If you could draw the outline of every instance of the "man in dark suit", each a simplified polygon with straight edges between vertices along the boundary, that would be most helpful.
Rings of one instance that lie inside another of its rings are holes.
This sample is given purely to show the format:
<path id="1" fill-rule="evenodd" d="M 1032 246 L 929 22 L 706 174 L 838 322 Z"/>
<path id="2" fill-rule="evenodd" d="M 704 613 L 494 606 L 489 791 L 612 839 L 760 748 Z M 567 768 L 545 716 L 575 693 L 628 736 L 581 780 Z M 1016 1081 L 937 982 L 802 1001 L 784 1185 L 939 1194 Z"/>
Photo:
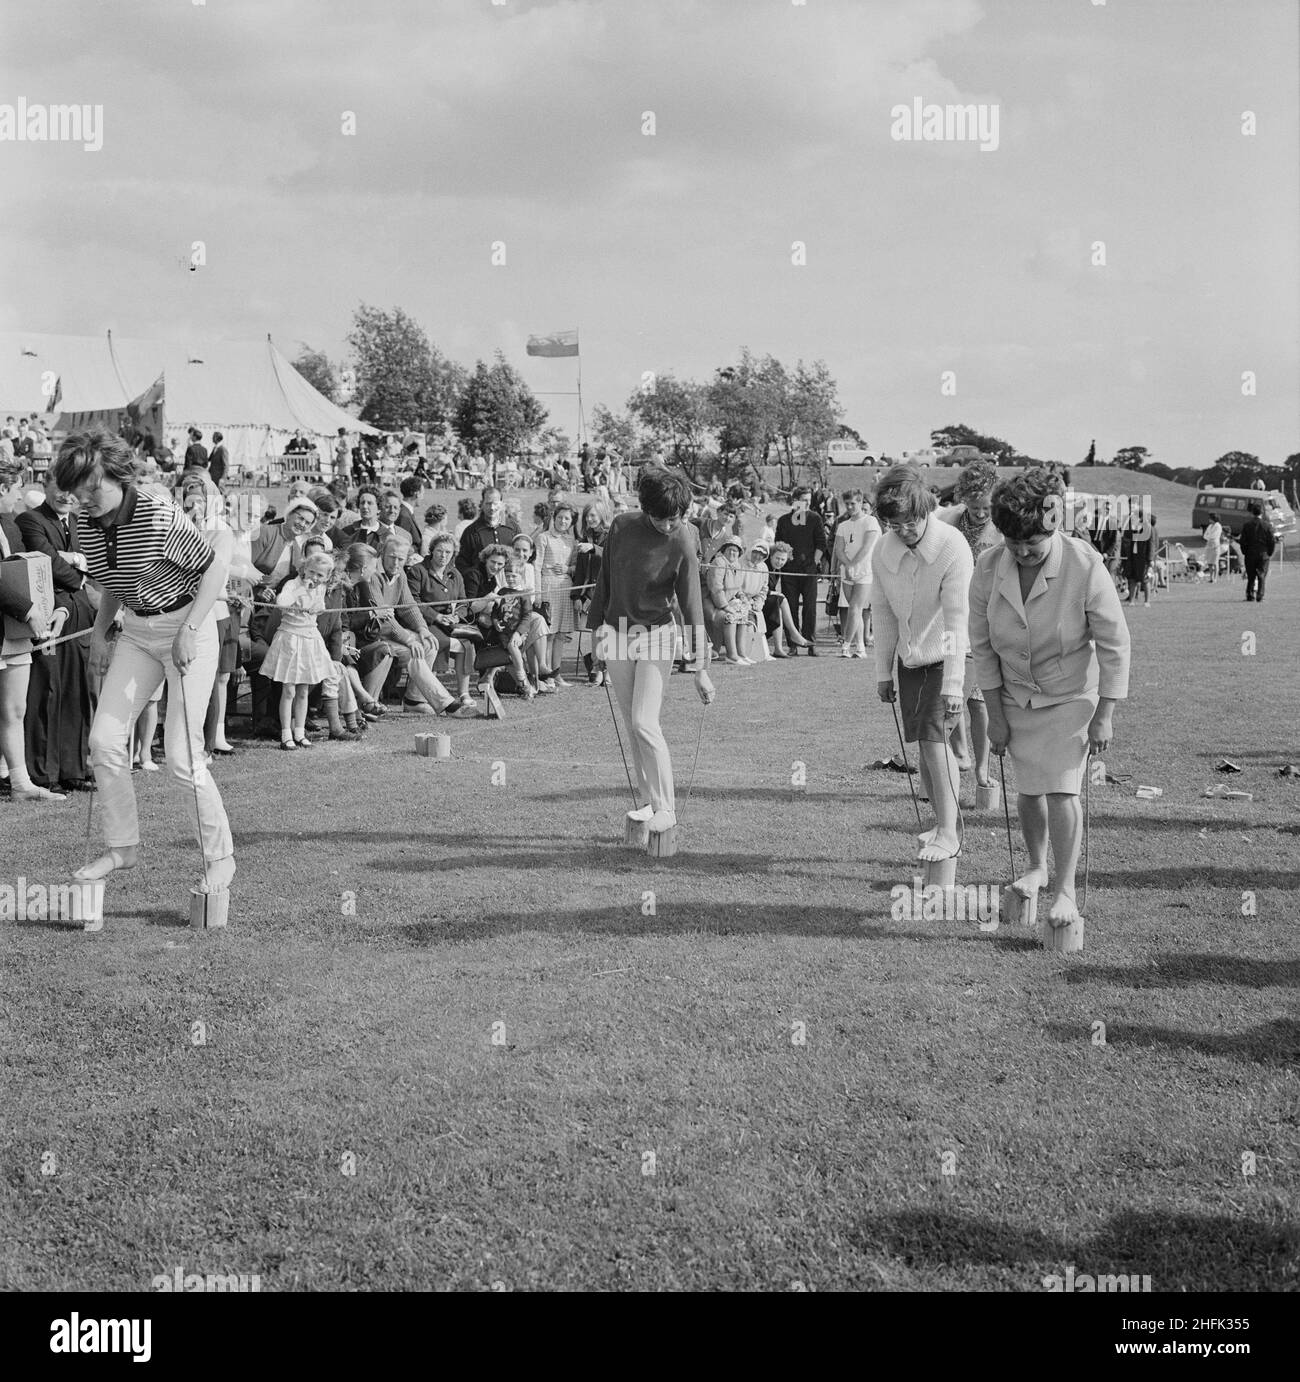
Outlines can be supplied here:
<path id="1" fill-rule="evenodd" d="M 1263 505 L 1257 500 L 1252 499 L 1248 505 L 1250 517 L 1244 525 L 1239 538 L 1246 574 L 1246 600 L 1260 603 L 1264 601 L 1265 582 L 1268 566 L 1276 547 L 1276 539 L 1271 524 L 1263 518 Z"/>
<path id="2" fill-rule="evenodd" d="M 781 576 L 782 593 L 788 602 L 792 616 L 799 621 L 801 634 L 809 643 L 808 653 L 810 657 L 818 655 L 815 642 L 818 607 L 817 596 L 817 575 L 826 546 L 825 527 L 820 516 L 810 511 L 811 491 L 807 486 L 796 486 L 791 495 L 792 509 L 777 520 L 775 541 L 788 544 L 792 550 L 790 564 L 796 574 Z"/>
<path id="3" fill-rule="evenodd" d="M 36 654 L 32 660 L 24 726 L 27 759 L 33 782 L 48 789 L 87 790 L 94 786 L 88 744 L 93 707 L 87 659 L 88 639 L 77 639 L 60 645 L 47 654 Z M 15 520 L 27 551 L 43 553 L 50 559 L 55 590 L 55 608 L 68 611 L 60 637 L 92 628 L 96 614 L 85 579 L 85 558 L 79 553 L 71 498 L 58 490 L 51 471 L 44 484 L 46 499 L 38 508 L 17 514 Z"/>
<path id="4" fill-rule="evenodd" d="M 213 449 L 208 459 L 208 467 L 210 476 L 214 483 L 221 485 L 228 468 L 228 453 L 223 440 L 223 434 L 216 430 L 213 434 Z"/>
<path id="5" fill-rule="evenodd" d="M 189 443 L 185 452 L 184 463 L 186 469 L 194 468 L 207 469 L 208 463 L 208 451 L 202 444 L 202 432 L 195 428 L 189 428 L 188 433 Z"/>
<path id="6" fill-rule="evenodd" d="M 399 486 L 401 506 L 394 521 L 394 527 L 410 534 L 415 552 L 421 551 L 423 539 L 423 530 L 415 514 L 415 506 L 424 488 L 423 481 L 416 475 L 404 477 Z"/>

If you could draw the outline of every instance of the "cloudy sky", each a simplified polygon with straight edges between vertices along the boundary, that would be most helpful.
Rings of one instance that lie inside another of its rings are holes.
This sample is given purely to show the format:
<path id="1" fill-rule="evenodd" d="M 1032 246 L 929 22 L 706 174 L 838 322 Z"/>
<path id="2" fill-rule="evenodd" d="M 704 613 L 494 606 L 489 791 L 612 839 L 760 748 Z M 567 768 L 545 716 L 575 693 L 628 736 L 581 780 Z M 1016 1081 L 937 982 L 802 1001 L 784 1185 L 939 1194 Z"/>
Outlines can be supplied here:
<path id="1" fill-rule="evenodd" d="M 926 445 L 930 428 L 960 420 L 1046 458 L 1079 459 L 1095 435 L 1102 455 L 1138 443 L 1169 464 L 1204 464 L 1235 447 L 1275 464 L 1300 447 L 1300 51 L 1295 0 L 636 0 L 210 0 L 136 0 L 131 5 L 11 0 L 0 15 L 0 102 L 102 104 L 103 149 L 0 141 L 0 329 L 197 339 L 274 337 L 291 357 L 304 341 L 338 358 L 356 303 L 404 307 L 446 353 L 467 363 L 501 347 L 538 390 L 572 388 L 572 362 L 524 359 L 527 334 L 580 326 L 585 404 L 621 405 L 647 370 L 704 378 L 746 346 L 787 360 L 824 358 L 838 381 L 847 419 L 874 447 L 894 452 Z M 916 100 L 997 106 L 999 145 L 894 140 L 891 107 Z M 554 420 L 573 428 L 572 400 L 553 398 Z M 191 241 L 205 241 L 207 266 L 188 272 Z M 1242 397 L 1242 371 L 1256 371 L 1258 396 Z M 941 396 L 943 371 L 956 372 L 956 397 Z M 1093 266 L 1093 242 L 1105 241 L 1106 267 Z M 1254 111 L 1258 133 L 1242 135 L 1243 111 Z"/>

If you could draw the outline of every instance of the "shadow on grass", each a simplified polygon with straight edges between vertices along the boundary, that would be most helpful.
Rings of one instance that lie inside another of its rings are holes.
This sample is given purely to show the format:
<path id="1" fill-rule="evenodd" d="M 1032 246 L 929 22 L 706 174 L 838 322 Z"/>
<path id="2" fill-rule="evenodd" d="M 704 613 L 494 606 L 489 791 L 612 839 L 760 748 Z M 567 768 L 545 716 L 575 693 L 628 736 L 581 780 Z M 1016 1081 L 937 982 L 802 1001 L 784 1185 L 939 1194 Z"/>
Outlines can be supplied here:
<path id="1" fill-rule="evenodd" d="M 1193 1051 L 1210 1056 L 1225 1056 L 1245 1062 L 1274 1066 L 1289 1066 L 1300 1062 L 1300 1021 L 1293 1019 L 1277 1019 L 1240 1033 L 1199 1033 L 1141 1024 L 1107 1023 L 1106 1046 L 1137 1048 L 1167 1047 L 1173 1050 Z M 1044 1028 L 1050 1035 L 1064 1042 L 1077 1043 L 1081 1029 L 1078 1024 L 1051 1023 Z"/>
<path id="2" fill-rule="evenodd" d="M 1234 892 L 1271 888 L 1300 889 L 1300 870 L 1269 870 L 1256 866 L 1226 867 L 1189 863 L 1178 867 L 1146 868 L 1132 872 L 1104 872 L 1092 869 L 1089 883 L 1096 888 L 1107 887 L 1122 891 L 1167 890 L 1176 892 L 1185 891 L 1190 887 L 1209 887 L 1226 889 Z"/>
<path id="3" fill-rule="evenodd" d="M 732 803 L 762 801 L 789 805 L 806 802 L 831 803 L 858 803 L 874 800 L 885 800 L 880 794 L 873 794 L 864 789 L 844 791 L 821 791 L 813 789 L 796 793 L 789 787 L 755 785 L 713 786 L 698 783 L 691 793 L 691 803 L 702 801 L 714 801 L 720 803 Z M 560 791 L 531 794 L 526 799 L 531 802 L 581 801 L 588 799 L 594 794 L 586 789 L 579 788 Z M 687 814 L 679 807 L 680 814 Z"/>
<path id="4" fill-rule="evenodd" d="M 1103 966 L 1074 967 L 1065 974 L 1068 984 L 1104 983 L 1133 988 L 1171 987 L 1205 984 L 1223 984 L 1259 989 L 1275 987 L 1300 987 L 1300 961 L 1255 959 L 1217 954 L 1202 953 L 1157 956 L 1148 965 L 1135 967 Z"/>
<path id="5" fill-rule="evenodd" d="M 533 910 L 487 913 L 475 918 L 409 921 L 388 932 L 393 939 L 420 946 L 474 942 L 521 933 L 616 935 L 630 937 L 703 933 L 716 936 L 795 935 L 803 938 L 838 937 L 872 941 L 899 940 L 925 943 L 980 942 L 1008 952 L 1039 948 L 1036 940 L 980 931 L 969 923 L 954 931 L 952 923 L 917 923 L 913 929 L 895 929 L 888 925 L 888 895 L 881 895 L 880 922 L 858 907 L 817 907 L 795 908 L 778 905 L 664 903 L 654 916 L 641 916 L 639 891 L 629 905 L 597 909 Z"/>
<path id="6" fill-rule="evenodd" d="M 1112 1217 L 1098 1233 L 1087 1239 L 1067 1240 L 1033 1229 L 1022 1229 L 976 1216 L 932 1210 L 915 1210 L 863 1219 L 848 1230 L 848 1237 L 864 1254 L 887 1254 L 911 1266 L 940 1268 L 965 1263 L 1024 1268 L 1026 1290 L 1044 1291 L 1043 1276 L 1062 1275 L 1066 1266 L 1074 1266 L 1076 1274 L 1151 1276 L 1152 1291 L 1248 1289 L 1277 1289 L 1295 1281 L 1294 1257 L 1300 1245 L 1300 1232 L 1292 1222 L 1274 1225 L 1259 1220 L 1161 1212 L 1125 1212 Z"/>
<path id="7" fill-rule="evenodd" d="M 1286 831 L 1294 827 L 1280 826 L 1272 820 L 1261 820 L 1253 818 L 1230 818 L 1223 816 L 1207 818 L 1173 817 L 1134 813 L 1126 815 L 1098 812 L 1095 807 L 1091 810 L 1090 823 L 1093 829 L 1110 828 L 1143 834 L 1170 833 L 1205 830 L 1211 835 L 1239 834 L 1242 830 L 1263 831 L 1272 829 Z"/>

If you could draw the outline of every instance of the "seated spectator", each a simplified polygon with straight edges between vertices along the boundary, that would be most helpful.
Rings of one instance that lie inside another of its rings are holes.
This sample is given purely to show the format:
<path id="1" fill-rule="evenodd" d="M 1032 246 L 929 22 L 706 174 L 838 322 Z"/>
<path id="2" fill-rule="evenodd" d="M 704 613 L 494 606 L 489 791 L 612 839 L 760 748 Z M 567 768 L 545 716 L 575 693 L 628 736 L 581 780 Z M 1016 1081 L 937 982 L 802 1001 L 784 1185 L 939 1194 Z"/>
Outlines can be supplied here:
<path id="1" fill-rule="evenodd" d="M 422 536 L 420 544 L 420 555 L 422 559 L 428 555 L 434 536 L 443 533 L 451 535 L 447 525 L 447 512 L 445 506 L 439 503 L 433 503 L 426 508 L 423 515 Z"/>
<path id="2" fill-rule="evenodd" d="M 720 544 L 707 573 L 708 590 L 715 622 L 714 637 L 722 640 L 725 649 L 723 661 L 733 664 L 752 666 L 753 662 L 747 655 L 750 625 L 751 608 L 746 579 L 748 574 L 739 567 L 744 548 L 738 538 L 727 536 Z"/>
<path id="3" fill-rule="evenodd" d="M 347 547 L 360 543 L 367 545 L 378 555 L 391 532 L 391 527 L 380 520 L 380 495 L 373 486 L 365 485 L 358 491 L 357 506 L 361 516 L 356 523 L 332 529 L 329 534 L 332 543 L 337 547 Z"/>
<path id="4" fill-rule="evenodd" d="M 531 700 L 538 691 L 530 681 L 525 665 L 524 650 L 547 636 L 537 628 L 546 629 L 545 623 L 534 615 L 531 598 L 525 593 L 512 590 L 506 570 L 511 555 L 510 549 L 501 544 L 493 544 L 482 551 L 480 564 L 471 575 L 474 581 L 466 583 L 470 610 L 483 632 L 486 646 L 503 648 L 507 652 L 516 683 L 525 699 Z M 541 681 L 550 681 L 549 671 L 539 668 L 538 675 Z"/>
<path id="5" fill-rule="evenodd" d="M 295 572 L 302 555 L 302 542 L 314 529 L 318 515 L 316 507 L 308 498 L 302 497 L 290 501 L 283 521 L 272 518 L 269 510 L 262 524 L 249 533 L 250 557 L 253 566 L 272 584 L 277 584 L 287 576 Z"/>
<path id="6" fill-rule="evenodd" d="M 380 637 L 389 644 L 394 663 L 408 677 L 402 707 L 409 713 L 429 715 L 456 709 L 460 701 L 445 690 L 433 672 L 431 662 L 437 651 L 437 641 L 425 622 L 411 592 L 403 565 L 410 545 L 403 535 L 390 537 L 382 549 L 380 570 L 369 576 L 368 585 L 378 621 Z"/>
<path id="7" fill-rule="evenodd" d="M 809 646 L 808 641 L 799 630 L 786 597 L 783 592 L 781 571 L 793 557 L 793 550 L 789 544 L 777 542 L 771 546 L 767 559 L 770 575 L 768 579 L 768 592 L 762 609 L 766 633 L 772 639 L 771 649 L 773 658 L 786 658 L 791 655 L 787 648 L 786 639 L 796 648 Z M 761 540 L 755 546 L 755 552 L 759 552 L 764 544 Z"/>
<path id="8" fill-rule="evenodd" d="M 469 686 L 477 646 L 482 642 L 482 632 L 466 625 L 467 614 L 463 579 L 454 564 L 455 542 L 449 533 L 437 532 L 431 535 L 430 551 L 424 561 L 406 572 L 412 595 L 438 647 L 435 670 L 438 662 L 454 661 L 459 700 L 462 706 L 474 706 Z"/>
<path id="9" fill-rule="evenodd" d="M 536 600 L 538 593 L 538 576 L 535 564 L 535 546 L 532 538 L 521 532 L 512 542 L 511 547 L 513 558 L 519 564 L 521 585 L 517 583 L 516 588 L 522 588 Z"/>

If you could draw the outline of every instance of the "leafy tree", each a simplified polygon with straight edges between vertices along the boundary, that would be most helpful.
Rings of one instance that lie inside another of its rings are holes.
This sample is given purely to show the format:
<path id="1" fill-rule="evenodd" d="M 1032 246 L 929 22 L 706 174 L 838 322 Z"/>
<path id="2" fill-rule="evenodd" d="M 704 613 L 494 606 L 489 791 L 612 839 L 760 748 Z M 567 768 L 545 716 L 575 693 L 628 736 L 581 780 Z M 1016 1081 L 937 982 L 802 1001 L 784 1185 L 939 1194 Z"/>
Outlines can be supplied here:
<path id="1" fill-rule="evenodd" d="M 627 410 L 617 414 L 602 404 L 597 404 L 592 414 L 592 435 L 596 446 L 614 450 L 626 460 L 637 459 L 642 449 L 636 422 Z"/>
<path id="2" fill-rule="evenodd" d="M 452 417 L 467 375 L 462 367 L 446 359 L 433 347 L 423 329 L 398 307 L 389 312 L 363 304 L 356 310 L 347 340 L 353 352 L 356 381 L 354 399 L 362 419 L 390 432 L 409 428 L 423 432 L 438 429 Z"/>
<path id="3" fill-rule="evenodd" d="M 1249 488 L 1254 479 L 1262 477 L 1264 469 L 1256 455 L 1238 451 L 1230 451 L 1219 458 L 1205 473 L 1209 485 Z"/>
<path id="4" fill-rule="evenodd" d="M 501 352 L 497 351 L 492 366 L 478 360 L 461 393 L 454 414 L 453 425 L 461 441 L 498 460 L 502 460 L 523 450 L 540 431 L 549 414 Z"/>
<path id="5" fill-rule="evenodd" d="M 305 348 L 293 362 L 293 366 L 301 376 L 319 392 L 332 402 L 338 403 L 339 382 L 336 371 L 324 352 Z"/>
<path id="6" fill-rule="evenodd" d="M 664 452 L 669 463 L 682 466 L 694 480 L 703 464 L 712 415 L 707 388 L 693 381 L 679 381 L 670 373 L 654 376 L 649 387 L 640 388 L 630 396 L 626 405 L 627 412 L 643 427 L 657 447 Z"/>
<path id="7" fill-rule="evenodd" d="M 1133 470 L 1141 470 L 1147 461 L 1148 457 L 1148 450 L 1143 446 L 1130 446 L 1122 448 L 1116 452 L 1113 463 L 1116 467 Z"/>
<path id="8" fill-rule="evenodd" d="M 983 454 L 997 458 L 997 463 L 1006 465 L 1022 463 L 1011 458 L 1019 455 L 1011 444 L 999 438 L 979 433 L 969 426 L 962 424 L 954 424 L 931 431 L 931 445 L 937 449 L 949 449 L 959 446 L 974 446 Z"/>
<path id="9" fill-rule="evenodd" d="M 1158 462 L 1148 462 L 1144 469 L 1144 473 L 1159 478 L 1171 481 L 1176 481 L 1178 472 L 1166 464 Z"/>

